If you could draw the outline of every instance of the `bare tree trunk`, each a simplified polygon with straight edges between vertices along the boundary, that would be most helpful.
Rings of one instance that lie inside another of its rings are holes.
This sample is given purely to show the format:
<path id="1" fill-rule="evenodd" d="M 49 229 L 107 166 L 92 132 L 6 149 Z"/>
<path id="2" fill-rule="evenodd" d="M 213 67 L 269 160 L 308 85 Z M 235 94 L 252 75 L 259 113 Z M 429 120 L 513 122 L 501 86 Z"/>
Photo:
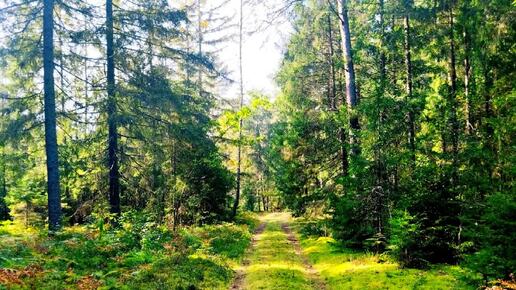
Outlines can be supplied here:
<path id="1" fill-rule="evenodd" d="M 466 112 L 466 133 L 471 134 L 474 129 L 472 118 L 471 105 L 470 87 L 471 77 L 471 73 L 470 50 L 470 44 L 469 33 L 465 27 L 464 34 L 465 48 L 464 71 L 464 84 L 466 104 L 465 110 Z"/>
<path id="2" fill-rule="evenodd" d="M 466 102 L 465 103 L 466 122 L 465 126 L 465 130 L 468 135 L 472 134 L 474 129 L 474 125 L 472 113 L 472 104 L 470 87 L 471 83 L 471 70 L 472 72 L 471 63 L 471 38 L 470 34 L 468 30 L 467 15 L 466 18 L 466 22 L 463 27 L 464 49 L 464 89 Z M 468 10 L 469 1 L 465 1 L 463 8 L 464 10 L 463 12 L 466 16 L 468 13 L 467 8 Z"/>
<path id="3" fill-rule="evenodd" d="M 358 142 L 358 137 L 357 135 L 360 128 L 359 120 L 357 115 L 354 111 L 357 105 L 359 100 L 356 87 L 355 71 L 354 68 L 350 29 L 348 15 L 347 0 L 337 0 L 340 22 L 340 26 L 342 42 L 342 47 L 345 64 L 346 94 L 346 102 L 348 107 L 350 123 L 350 142 L 352 155 L 359 155 L 360 153 Z"/>
<path id="4" fill-rule="evenodd" d="M 406 83 L 406 88 L 408 111 L 407 115 L 408 127 L 408 137 L 409 145 L 411 153 L 411 158 L 414 165 L 416 158 L 415 131 L 415 125 L 414 114 L 411 102 L 413 95 L 412 67 L 411 50 L 410 12 L 411 7 L 407 0 L 404 9 L 405 9 L 404 20 L 405 41 L 404 45 L 405 53 Z"/>
<path id="5" fill-rule="evenodd" d="M 330 77 L 329 92 L 330 90 L 329 97 L 329 102 L 330 110 L 336 110 L 337 108 L 336 85 L 336 74 L 335 69 L 334 56 L 335 54 L 333 45 L 334 41 L 332 24 L 331 20 L 331 16 L 332 15 L 328 14 L 327 19 L 328 23 L 329 35 L 329 53 L 330 75 L 331 73 Z"/>
<path id="6" fill-rule="evenodd" d="M 237 175 L 236 194 L 232 212 L 233 217 L 237 216 L 236 215 L 240 200 L 241 182 L 241 170 L 242 132 L 243 120 L 241 116 L 239 119 L 238 146 L 237 159 Z M 240 0 L 240 10 L 239 33 L 239 64 L 240 86 L 240 96 L 239 109 L 241 110 L 243 107 L 244 92 L 243 81 L 243 56 L 242 58 L 243 50 L 243 0 Z"/>
<path id="7" fill-rule="evenodd" d="M 109 198 L 111 210 L 111 213 L 120 214 L 120 189 L 119 182 L 120 176 L 119 172 L 118 147 L 117 118 L 115 76 L 114 49 L 114 42 L 113 37 L 114 33 L 113 24 L 113 5 L 112 0 L 106 0 L 106 33 L 107 55 L 107 88 L 108 102 L 107 106 L 108 120 L 108 156 L 109 178 Z"/>
<path id="8" fill-rule="evenodd" d="M 331 74 L 329 87 L 330 103 L 330 110 L 335 110 L 336 112 L 339 105 L 337 94 L 337 85 L 335 64 L 334 60 L 335 52 L 333 44 L 334 43 L 333 30 L 333 26 L 331 20 L 331 16 L 329 13 L 327 19 L 328 24 L 329 36 L 330 60 L 330 72 Z M 340 153 L 342 176 L 348 176 L 349 166 L 347 147 L 347 143 L 345 129 L 341 127 L 342 128 L 338 128 L 338 132 L 337 132 L 340 144 Z M 345 103 L 344 99 L 342 102 Z"/>
<path id="9" fill-rule="evenodd" d="M 1 181 L 2 183 L 0 189 L 0 221 L 8 220 L 10 218 L 9 209 L 6 203 L 5 198 L 6 197 L 8 193 L 6 177 L 7 171 L 6 166 L 5 155 L 5 151 L 4 144 L 0 144 L 0 146 L 2 150 L 0 156 L 2 158 L 0 161 L 2 173 L 1 171 Z M 3 109 L 3 108 L 0 101 L 0 110 Z"/>
<path id="10" fill-rule="evenodd" d="M 202 21 L 201 0 L 197 0 L 197 19 L 198 25 L 197 29 L 198 35 L 198 54 L 201 55 L 202 53 L 203 34 L 202 33 Z M 203 79 L 202 66 L 199 66 L 198 77 L 199 95 L 202 96 L 203 92 Z"/>
<path id="11" fill-rule="evenodd" d="M 379 187 L 384 183 L 384 175 L 385 167 L 383 161 L 383 154 L 382 149 L 384 141 L 383 136 L 382 129 L 383 115 L 384 113 L 381 104 L 383 98 L 385 94 L 385 90 L 387 82 L 386 67 L 386 57 L 385 50 L 386 42 L 384 18 L 385 14 L 384 7 L 384 0 L 379 0 L 379 15 L 381 35 L 380 58 L 380 80 L 379 89 L 376 95 L 376 111 L 377 117 L 376 123 L 377 143 L 375 147 L 376 177 L 376 182 Z"/>
<path id="12" fill-rule="evenodd" d="M 58 147 L 57 141 L 55 92 L 54 81 L 54 56 L 53 33 L 53 16 L 54 0 L 44 0 L 43 35 L 44 46 L 43 51 L 44 79 L 44 103 L 45 125 L 45 144 L 46 154 L 47 176 L 48 200 L 49 231 L 59 230 L 61 226 L 61 214 L 59 174 Z"/>
<path id="13" fill-rule="evenodd" d="M 449 12 L 449 28 L 450 48 L 449 77 L 450 89 L 449 93 L 450 111 L 451 138 L 453 171 L 452 180 L 452 185 L 455 185 L 457 181 L 458 159 L 459 126 L 457 118 L 457 99 L 456 101 L 457 90 L 456 58 L 455 49 L 454 27 L 453 4 L 450 3 Z"/>

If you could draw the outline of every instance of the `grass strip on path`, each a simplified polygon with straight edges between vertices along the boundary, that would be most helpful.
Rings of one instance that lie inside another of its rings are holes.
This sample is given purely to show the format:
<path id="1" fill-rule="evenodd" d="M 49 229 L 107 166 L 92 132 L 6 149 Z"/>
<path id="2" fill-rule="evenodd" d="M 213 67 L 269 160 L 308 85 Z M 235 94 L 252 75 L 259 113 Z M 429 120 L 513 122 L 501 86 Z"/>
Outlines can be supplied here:
<path id="1" fill-rule="evenodd" d="M 255 236 L 255 242 L 253 247 L 249 253 L 244 271 L 244 276 L 241 289 L 314 289 L 319 283 L 314 279 L 314 275 L 310 272 L 302 258 L 296 251 L 289 234 L 284 228 L 290 217 L 287 213 L 272 213 L 261 216 L 261 222 L 265 224 L 265 228 L 263 232 Z"/>

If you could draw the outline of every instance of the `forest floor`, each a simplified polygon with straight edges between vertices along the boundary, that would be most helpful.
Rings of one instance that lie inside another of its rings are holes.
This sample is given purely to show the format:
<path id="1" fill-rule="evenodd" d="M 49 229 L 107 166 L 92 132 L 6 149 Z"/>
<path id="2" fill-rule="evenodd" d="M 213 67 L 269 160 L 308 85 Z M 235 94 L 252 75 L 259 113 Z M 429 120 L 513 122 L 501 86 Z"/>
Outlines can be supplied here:
<path id="1" fill-rule="evenodd" d="M 436 265 L 424 270 L 402 268 L 387 256 L 349 249 L 329 237 L 304 236 L 309 222 L 291 217 L 289 213 L 268 213 L 257 216 L 250 213 L 240 213 L 235 223 L 186 227 L 177 232 L 173 232 L 164 227 L 147 222 L 138 215 L 123 221 L 118 228 L 100 229 L 93 224 L 63 228 L 62 233 L 49 237 L 42 228 L 28 228 L 16 222 L 6 222 L 0 225 L 0 289 L 215 289 L 250 290 L 259 289 L 318 289 L 476 289 L 475 283 L 468 284 L 468 272 L 459 266 Z"/>
<path id="2" fill-rule="evenodd" d="M 260 226 L 256 229 L 250 246 L 241 265 L 237 270 L 237 275 L 230 289 L 331 289 L 477 289 L 474 285 L 468 285 L 465 271 L 458 266 L 436 265 L 427 270 L 409 269 L 403 269 L 396 263 L 380 255 L 343 248 L 334 239 L 327 237 L 308 237 L 299 234 L 303 222 L 292 218 L 288 213 L 268 213 L 260 216 Z"/>
<path id="3" fill-rule="evenodd" d="M 290 229 L 290 215 L 287 213 L 271 213 L 260 216 L 260 226 L 256 229 L 251 245 L 241 266 L 237 271 L 237 276 L 230 289 L 325 289 L 325 285 L 306 257 L 303 253 L 297 235 Z"/>

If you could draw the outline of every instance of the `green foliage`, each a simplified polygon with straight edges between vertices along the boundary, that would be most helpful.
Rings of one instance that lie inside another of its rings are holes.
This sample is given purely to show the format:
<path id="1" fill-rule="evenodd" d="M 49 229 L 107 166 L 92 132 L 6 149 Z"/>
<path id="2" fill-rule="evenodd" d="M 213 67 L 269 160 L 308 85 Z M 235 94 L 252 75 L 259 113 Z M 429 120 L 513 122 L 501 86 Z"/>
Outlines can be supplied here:
<path id="1" fill-rule="evenodd" d="M 207 249 L 210 253 L 224 256 L 231 259 L 237 259 L 243 256 L 246 247 L 250 242 L 251 236 L 248 230 L 239 226 L 228 224 L 224 224 L 220 225 L 204 226 L 200 235 L 204 240 L 208 241 Z"/>
<path id="2" fill-rule="evenodd" d="M 98 229 L 89 229 L 84 226 L 69 227 L 53 237 L 39 236 L 37 231 L 22 231 L 22 225 L 13 225 L 8 221 L 0 229 L 2 244 L 0 248 L 0 267 L 12 269 L 15 273 L 33 266 L 37 273 L 22 276 L 20 288 L 34 287 L 77 288 L 83 283 L 91 283 L 102 287 L 122 289 L 226 289 L 234 274 L 231 266 L 241 261 L 245 249 L 249 246 L 251 234 L 247 225 L 222 224 L 193 228 L 183 228 L 177 233 L 155 225 L 145 213 L 127 212 L 119 220 L 119 227 L 106 227 L 102 235 Z M 8 287 L 14 286 L 7 280 L 0 280 Z M 252 219 L 242 218 L 251 223 Z"/>
<path id="3" fill-rule="evenodd" d="M 360 211 L 360 205 L 357 200 L 345 196 L 337 199 L 331 223 L 331 227 L 335 238 L 342 241 L 351 247 L 358 248 L 362 247 L 362 242 L 375 233 L 371 227 L 364 223 L 364 217 Z"/>
<path id="4" fill-rule="evenodd" d="M 482 232 L 476 234 L 481 237 L 478 246 L 479 250 L 467 257 L 466 261 L 468 266 L 482 274 L 486 280 L 500 277 L 509 278 L 509 276 L 516 268 L 516 235 L 513 229 L 516 225 L 516 196 L 513 194 L 506 194 L 498 193 L 489 197 L 486 210 L 482 218 L 482 223 L 479 227 Z"/>
<path id="5" fill-rule="evenodd" d="M 477 278 L 465 269 L 455 266 L 438 265 L 426 270 L 409 269 L 403 268 L 394 261 L 390 261 L 381 255 L 361 252 L 347 248 L 343 248 L 339 242 L 331 238 L 325 237 L 302 237 L 301 244 L 304 253 L 326 282 L 328 289 L 476 289 Z"/>
<path id="6" fill-rule="evenodd" d="M 324 219 L 303 219 L 296 222 L 300 225 L 299 232 L 300 234 L 306 237 L 325 237 L 329 236 L 331 221 Z"/>
<path id="7" fill-rule="evenodd" d="M 426 265 L 426 261 L 422 259 L 422 253 L 418 252 L 417 237 L 420 230 L 420 226 L 418 223 L 416 218 L 412 216 L 406 211 L 397 211 L 389 221 L 390 223 L 390 230 L 389 249 L 391 254 L 399 260 L 402 266 L 416 266 L 420 267 Z"/>

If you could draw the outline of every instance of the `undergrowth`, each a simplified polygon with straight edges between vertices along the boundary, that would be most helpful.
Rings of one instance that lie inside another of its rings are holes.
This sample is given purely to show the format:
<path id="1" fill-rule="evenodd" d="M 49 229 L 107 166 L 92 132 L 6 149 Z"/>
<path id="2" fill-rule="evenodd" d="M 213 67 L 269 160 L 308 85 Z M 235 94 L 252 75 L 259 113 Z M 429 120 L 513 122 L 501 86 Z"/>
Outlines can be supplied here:
<path id="1" fill-rule="evenodd" d="M 293 226 L 300 234 L 300 242 L 304 253 L 325 281 L 329 289 L 477 289 L 480 282 L 479 276 L 464 268 L 456 265 L 432 265 L 426 269 L 418 269 L 404 268 L 388 253 L 379 254 L 347 248 L 331 237 L 322 237 L 305 228 L 310 222 L 298 220 Z"/>
<path id="2" fill-rule="evenodd" d="M 0 289 L 226 289 L 234 276 L 233 267 L 241 262 L 244 252 L 251 240 L 251 233 L 256 223 L 253 216 L 248 214 L 240 216 L 236 224 L 225 223 L 205 226 L 184 228 L 176 232 L 154 223 L 150 219 L 139 213 L 131 212 L 122 217 L 119 228 L 99 227 L 95 225 L 69 227 L 52 237 L 43 235 L 44 231 L 31 228 L 27 229 L 21 224 L 7 222 L 0 225 Z"/>

